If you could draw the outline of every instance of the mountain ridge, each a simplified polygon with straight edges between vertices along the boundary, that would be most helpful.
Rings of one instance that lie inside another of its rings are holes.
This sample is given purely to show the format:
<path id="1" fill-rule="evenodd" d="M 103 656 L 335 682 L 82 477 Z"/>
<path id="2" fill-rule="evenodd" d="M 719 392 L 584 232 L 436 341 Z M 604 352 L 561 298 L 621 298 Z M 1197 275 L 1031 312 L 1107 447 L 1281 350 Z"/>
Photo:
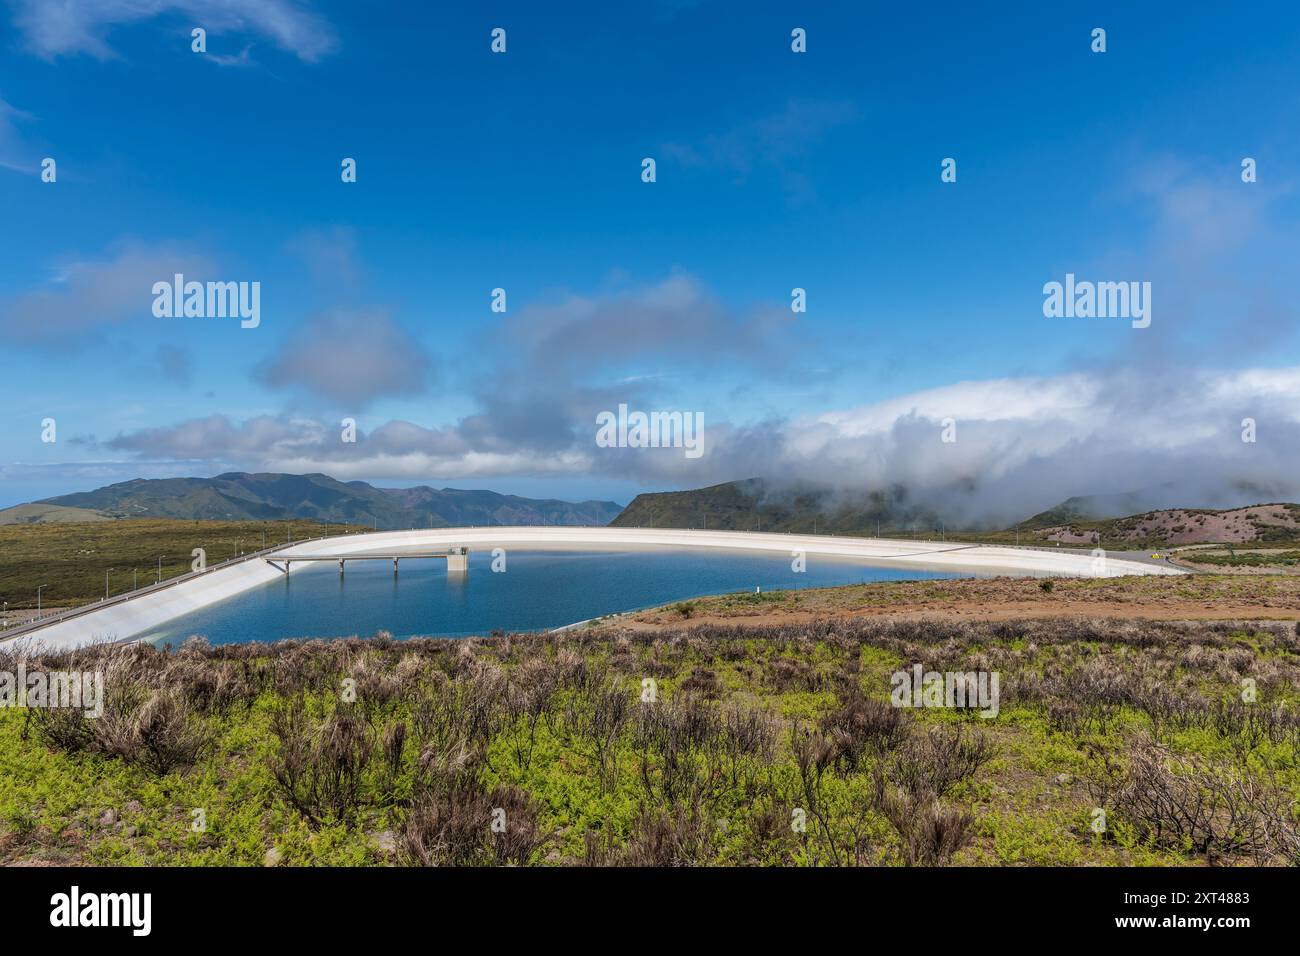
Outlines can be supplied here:
<path id="1" fill-rule="evenodd" d="M 369 524 L 384 531 L 415 527 L 484 526 L 514 524 L 583 526 L 607 524 L 623 509 L 613 501 L 570 502 L 557 499 L 535 499 L 489 491 L 418 486 L 411 488 L 379 488 L 362 481 L 341 482 L 321 473 L 299 475 L 265 472 L 228 472 L 209 478 L 132 479 L 90 491 L 57 496 L 18 506 L 29 515 L 40 515 L 39 507 L 86 510 L 88 519 L 144 517 L 213 520 L 261 520 L 308 519 L 331 523 Z"/>

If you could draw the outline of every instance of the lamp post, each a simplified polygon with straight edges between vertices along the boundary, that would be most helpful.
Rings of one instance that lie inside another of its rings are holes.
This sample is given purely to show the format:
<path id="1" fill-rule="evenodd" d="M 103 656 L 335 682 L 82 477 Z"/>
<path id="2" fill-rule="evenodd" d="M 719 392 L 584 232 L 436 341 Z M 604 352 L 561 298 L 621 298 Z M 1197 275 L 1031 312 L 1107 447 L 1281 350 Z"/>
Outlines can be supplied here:
<path id="1" fill-rule="evenodd" d="M 164 556 L 160 555 L 158 559 L 157 579 L 157 583 L 161 583 L 161 563 Z"/>
<path id="2" fill-rule="evenodd" d="M 41 611 L 41 591 L 46 585 L 42 585 L 37 588 L 38 607 L 37 610 L 39 618 Z"/>
<path id="3" fill-rule="evenodd" d="M 109 599 L 109 573 L 116 568 L 108 568 L 105 572 L 105 600 Z"/>

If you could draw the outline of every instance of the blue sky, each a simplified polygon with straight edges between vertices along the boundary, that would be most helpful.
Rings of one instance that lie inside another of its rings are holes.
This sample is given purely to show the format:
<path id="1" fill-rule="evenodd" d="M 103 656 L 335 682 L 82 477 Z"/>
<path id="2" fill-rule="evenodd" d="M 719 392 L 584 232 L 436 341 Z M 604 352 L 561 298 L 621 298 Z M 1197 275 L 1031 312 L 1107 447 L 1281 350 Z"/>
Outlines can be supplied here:
<path id="1" fill-rule="evenodd" d="M 8 241 L 0 265 L 0 506 L 132 478 L 242 470 L 321 470 L 341 478 L 626 501 L 637 492 L 767 474 L 857 486 L 1001 487 L 978 504 L 996 510 L 1204 474 L 1203 500 L 1241 489 L 1287 495 L 1294 463 L 1295 299 L 1300 15 L 1292 5 L 1072 4 L 942 5 L 911 12 L 853 3 L 356 4 L 256 0 L 10 1 L 0 24 L 0 196 Z M 709 454 L 593 447 L 594 413 L 617 404 L 705 413 Z M 1045 319 L 1042 286 L 1070 272 L 1098 280 L 1153 282 L 1153 325 L 1138 331 L 1119 319 Z M 249 330 L 228 319 L 153 317 L 150 285 L 185 266 L 188 279 L 261 282 L 261 326 Z M 1268 422 L 1256 447 L 1242 450 L 1237 422 L 1247 414 Z M 934 447 L 942 418 L 958 421 L 957 448 Z M 361 441 L 337 442 L 342 417 L 358 419 Z M 489 311 L 492 288 L 507 289 L 508 313 Z M 807 289 L 808 312 L 790 312 L 791 288 Z M 341 158 L 357 159 L 357 183 L 340 182 Z M 192 27 L 207 29 L 207 54 L 190 51 Z M 792 28 L 807 29 L 808 53 L 790 51 Z M 507 53 L 489 51 L 492 28 L 507 30 Z M 944 157 L 957 159 L 957 183 L 939 181 Z M 57 159 L 57 183 L 41 182 L 42 158 Z M 1092 28 L 1107 29 L 1107 52 L 1090 51 Z M 1258 182 L 1241 182 L 1240 161 L 1257 160 Z M 640 181 L 645 156 L 657 159 L 657 182 Z M 40 441 L 44 418 L 58 421 L 58 441 Z"/>

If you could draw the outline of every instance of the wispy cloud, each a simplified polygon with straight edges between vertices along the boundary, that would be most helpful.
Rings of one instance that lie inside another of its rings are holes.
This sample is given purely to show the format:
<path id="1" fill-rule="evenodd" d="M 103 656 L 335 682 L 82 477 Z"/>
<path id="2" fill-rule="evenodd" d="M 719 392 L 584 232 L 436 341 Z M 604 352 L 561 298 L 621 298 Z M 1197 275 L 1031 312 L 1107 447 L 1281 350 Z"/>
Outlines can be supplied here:
<path id="1" fill-rule="evenodd" d="M 225 32 L 260 36 L 307 62 L 314 62 L 336 49 L 337 41 L 329 23 L 298 0 L 10 0 L 15 24 L 30 51 L 50 61 L 61 56 L 84 54 L 103 60 L 117 56 L 108 39 L 114 28 L 166 16 L 186 21 L 187 27 L 202 27 L 212 34 Z"/>
<path id="2" fill-rule="evenodd" d="M 208 256 L 176 243 L 149 243 L 127 240 L 116 243 L 100 258 L 76 258 L 60 263 L 51 279 L 41 287 L 0 303 L 0 339 L 19 345 L 76 349 L 90 344 L 98 331 L 133 319 L 156 322 L 152 315 L 152 285 L 177 273 L 199 275 L 212 272 L 213 262 Z"/>
<path id="3" fill-rule="evenodd" d="M 779 110 L 692 141 L 671 141 L 663 147 L 664 154 L 691 169 L 718 170 L 730 175 L 735 183 L 743 183 L 758 170 L 772 170 L 780 177 L 788 198 L 794 201 L 802 201 L 812 198 L 814 187 L 797 161 L 837 129 L 852 124 L 860 117 L 856 105 L 844 100 L 791 99 Z"/>
<path id="4" fill-rule="evenodd" d="M 255 65 L 251 57 L 251 45 L 247 45 L 237 54 L 232 55 L 209 51 L 206 55 L 207 60 L 223 67 L 250 67 Z"/>
<path id="5" fill-rule="evenodd" d="M 36 176 L 39 171 L 37 153 L 25 140 L 18 130 L 18 123 L 33 120 L 31 114 L 18 109 L 0 98 L 0 166 L 17 172 L 21 172 Z"/>

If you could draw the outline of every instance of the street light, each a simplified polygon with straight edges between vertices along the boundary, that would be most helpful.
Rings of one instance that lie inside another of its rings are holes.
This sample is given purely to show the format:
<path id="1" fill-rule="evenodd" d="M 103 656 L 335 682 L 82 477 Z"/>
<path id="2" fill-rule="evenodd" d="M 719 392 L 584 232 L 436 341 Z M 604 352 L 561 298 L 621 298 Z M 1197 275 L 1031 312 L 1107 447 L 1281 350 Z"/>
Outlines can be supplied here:
<path id="1" fill-rule="evenodd" d="M 164 556 L 160 555 L 158 559 L 157 583 L 161 583 L 161 563 Z"/>
<path id="2" fill-rule="evenodd" d="M 116 568 L 108 568 L 105 572 L 105 600 L 109 599 L 109 573 Z"/>
<path id="3" fill-rule="evenodd" d="M 38 607 L 37 610 L 39 618 L 41 611 L 41 591 L 46 585 L 42 585 L 37 588 Z"/>

